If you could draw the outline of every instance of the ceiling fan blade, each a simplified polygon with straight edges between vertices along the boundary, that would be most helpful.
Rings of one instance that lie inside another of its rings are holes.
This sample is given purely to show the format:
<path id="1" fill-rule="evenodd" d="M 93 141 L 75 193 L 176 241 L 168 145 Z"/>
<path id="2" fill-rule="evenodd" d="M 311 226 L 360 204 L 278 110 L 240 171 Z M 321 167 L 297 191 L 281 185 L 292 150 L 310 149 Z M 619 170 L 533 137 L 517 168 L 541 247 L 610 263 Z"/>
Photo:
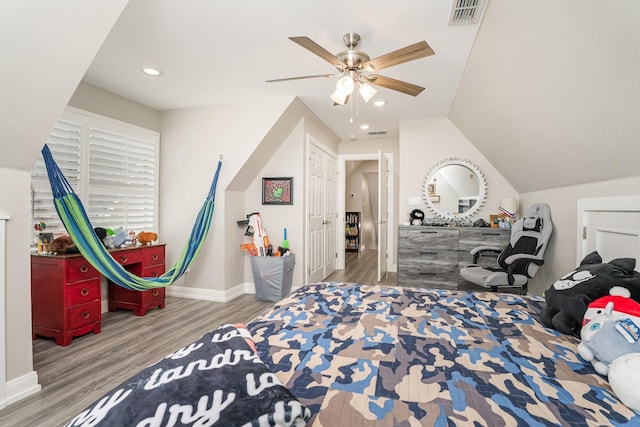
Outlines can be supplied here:
<path id="1" fill-rule="evenodd" d="M 339 69 L 346 69 L 347 65 L 342 61 L 334 55 L 315 42 L 309 38 L 305 36 L 301 36 L 297 37 L 289 37 L 289 39 L 296 43 L 320 57 L 334 66 Z"/>
<path id="2" fill-rule="evenodd" d="M 434 55 L 434 52 L 430 46 L 424 41 L 416 43 L 378 57 L 371 60 L 362 65 L 364 69 L 368 69 L 379 70 L 427 56 Z"/>
<path id="3" fill-rule="evenodd" d="M 368 82 L 375 85 L 398 91 L 412 96 L 416 96 L 422 92 L 426 88 L 402 81 L 378 75 L 370 75 L 365 77 Z"/>
<path id="4" fill-rule="evenodd" d="M 295 80 L 314 78 L 324 77 L 325 78 L 330 78 L 335 76 L 332 74 L 322 74 L 318 75 L 301 76 L 285 78 L 267 80 L 265 81 L 270 83 L 273 82 L 277 82 Z"/>

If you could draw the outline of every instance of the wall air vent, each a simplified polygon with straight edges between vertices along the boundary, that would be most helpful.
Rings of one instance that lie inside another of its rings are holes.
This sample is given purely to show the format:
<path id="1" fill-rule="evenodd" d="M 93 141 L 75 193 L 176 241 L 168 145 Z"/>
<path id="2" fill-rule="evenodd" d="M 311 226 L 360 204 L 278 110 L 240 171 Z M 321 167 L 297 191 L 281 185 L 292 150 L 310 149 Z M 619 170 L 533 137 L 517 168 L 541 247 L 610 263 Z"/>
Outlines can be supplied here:
<path id="1" fill-rule="evenodd" d="M 388 132 L 384 130 L 380 130 L 378 131 L 370 131 L 369 130 L 368 135 L 384 135 Z"/>
<path id="2" fill-rule="evenodd" d="M 449 25 L 460 25 L 477 24 L 481 17 L 486 1 L 487 0 L 453 0 L 450 18 Z"/>

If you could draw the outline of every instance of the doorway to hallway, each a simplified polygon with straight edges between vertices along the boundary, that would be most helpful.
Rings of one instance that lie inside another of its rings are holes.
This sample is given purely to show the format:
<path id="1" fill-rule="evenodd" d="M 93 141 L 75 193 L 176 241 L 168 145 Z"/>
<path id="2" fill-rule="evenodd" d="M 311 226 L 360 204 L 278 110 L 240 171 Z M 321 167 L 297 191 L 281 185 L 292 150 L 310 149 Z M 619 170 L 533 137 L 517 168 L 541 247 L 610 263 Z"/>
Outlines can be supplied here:
<path id="1" fill-rule="evenodd" d="M 388 272 L 381 281 L 377 281 L 377 269 L 378 251 L 375 249 L 365 249 L 359 252 L 352 252 L 346 253 L 345 260 L 346 265 L 345 269 L 336 271 L 324 280 L 326 281 L 343 282 L 369 284 L 377 284 L 398 285 L 397 273 L 393 272 Z"/>

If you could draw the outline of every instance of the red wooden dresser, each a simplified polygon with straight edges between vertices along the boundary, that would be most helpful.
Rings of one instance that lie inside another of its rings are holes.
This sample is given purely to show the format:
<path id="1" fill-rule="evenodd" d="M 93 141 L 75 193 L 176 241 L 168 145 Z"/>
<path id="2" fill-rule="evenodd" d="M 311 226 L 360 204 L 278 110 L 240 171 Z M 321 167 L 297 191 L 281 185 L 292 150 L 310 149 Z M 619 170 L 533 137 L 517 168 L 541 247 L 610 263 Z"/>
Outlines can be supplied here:
<path id="1" fill-rule="evenodd" d="M 140 246 L 133 251 L 129 249 L 111 251 L 112 256 L 121 264 L 125 266 L 128 270 L 137 275 L 143 277 L 157 277 L 161 275 L 165 272 L 165 245 Z M 126 289 L 111 282 L 108 283 L 109 307 L 109 311 L 117 311 L 118 308 L 133 310 L 135 315 L 140 316 L 144 316 L 149 308 L 165 308 L 165 288 L 156 288 L 143 291 L 134 291 Z"/>
<path id="2" fill-rule="evenodd" d="M 31 261 L 32 334 L 34 340 L 37 335 L 48 337 L 53 337 L 58 345 L 65 346 L 70 344 L 73 337 L 85 334 L 92 331 L 96 334 L 100 332 L 101 312 L 101 277 L 98 271 L 93 267 L 80 255 L 42 256 L 32 254 Z"/>
<path id="3" fill-rule="evenodd" d="M 53 337 L 58 345 L 65 346 L 70 344 L 73 337 L 83 335 L 89 332 L 100 333 L 101 317 L 101 274 L 79 254 L 71 255 L 31 255 L 32 334 L 34 339 L 38 336 Z M 165 244 L 110 250 L 113 257 L 134 274 L 145 277 L 152 277 L 160 275 L 165 272 Z M 160 288 L 143 291 L 131 291 L 108 282 L 109 311 L 115 311 L 119 308 L 133 310 L 135 315 L 144 316 L 149 308 L 165 308 L 165 288 Z"/>

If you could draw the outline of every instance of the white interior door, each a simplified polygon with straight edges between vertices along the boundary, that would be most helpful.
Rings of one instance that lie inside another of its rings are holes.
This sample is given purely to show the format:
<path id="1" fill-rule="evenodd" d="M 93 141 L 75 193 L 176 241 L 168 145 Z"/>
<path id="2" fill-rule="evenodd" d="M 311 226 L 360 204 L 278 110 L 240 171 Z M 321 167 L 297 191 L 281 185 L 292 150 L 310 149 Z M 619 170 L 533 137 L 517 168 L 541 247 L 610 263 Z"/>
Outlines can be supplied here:
<path id="1" fill-rule="evenodd" d="M 378 219 L 377 223 L 378 233 L 378 273 L 377 280 L 380 281 L 384 278 L 388 268 L 387 263 L 387 245 L 388 247 L 387 236 L 388 208 L 388 196 L 389 170 L 388 161 L 382 151 L 378 151 Z"/>
<path id="2" fill-rule="evenodd" d="M 631 258 L 640 259 L 640 197 L 636 196 L 629 197 L 618 197 L 578 200 L 577 260 L 578 264 L 587 254 L 597 250 L 605 263 L 617 258 Z"/>
<path id="3" fill-rule="evenodd" d="M 307 220 L 308 228 L 307 260 L 308 270 L 307 283 L 311 283 L 321 281 L 336 270 L 337 220 L 337 161 L 336 157 L 325 151 L 310 140 L 308 146 L 307 183 Z"/>
<path id="4" fill-rule="evenodd" d="M 325 161 L 324 196 L 324 251 L 323 260 L 324 266 L 323 279 L 335 272 L 337 267 L 337 224 L 338 220 L 337 199 L 337 158 L 325 152 L 324 161 Z"/>

